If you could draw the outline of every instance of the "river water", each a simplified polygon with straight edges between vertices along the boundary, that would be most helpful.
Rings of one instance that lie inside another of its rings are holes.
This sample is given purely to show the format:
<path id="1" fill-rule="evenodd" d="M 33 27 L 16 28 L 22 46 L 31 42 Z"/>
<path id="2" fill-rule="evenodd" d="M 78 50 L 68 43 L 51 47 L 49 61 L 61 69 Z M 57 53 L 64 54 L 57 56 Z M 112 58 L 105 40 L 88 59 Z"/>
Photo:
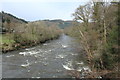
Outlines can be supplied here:
<path id="1" fill-rule="evenodd" d="M 69 78 L 73 77 L 67 72 L 70 70 L 76 70 L 80 71 L 83 67 L 86 68 L 88 68 L 88 66 L 84 64 L 84 57 L 80 54 L 82 54 L 81 50 L 81 46 L 72 38 L 68 36 L 63 34 L 59 39 L 50 41 L 31 48 L 24 49 L 16 51 L 9 52 L 6 54 L 2 54 L 2 77 L 5 78 Z"/>

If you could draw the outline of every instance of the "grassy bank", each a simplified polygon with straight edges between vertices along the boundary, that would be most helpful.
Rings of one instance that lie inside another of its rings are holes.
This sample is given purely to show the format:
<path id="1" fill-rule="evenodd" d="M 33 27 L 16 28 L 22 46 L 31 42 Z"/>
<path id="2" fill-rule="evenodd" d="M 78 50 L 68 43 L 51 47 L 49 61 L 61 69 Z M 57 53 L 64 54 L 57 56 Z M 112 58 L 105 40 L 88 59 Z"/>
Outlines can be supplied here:
<path id="1" fill-rule="evenodd" d="M 12 50 L 13 49 L 12 45 L 13 47 L 13 44 L 15 44 L 15 42 L 12 37 L 14 37 L 10 34 L 6 34 L 2 35 L 1 33 L 0 38 L 0 43 L 1 41 L 0 47 L 2 50 L 3 51 Z"/>
<path id="2" fill-rule="evenodd" d="M 33 23 L 23 24 L 22 24 L 16 27 L 14 32 L 10 33 L 2 34 L 0 36 L 1 40 L 0 38 L 1 41 L 0 42 L 1 42 L 0 47 L 1 48 L 3 53 L 5 53 L 9 51 L 16 50 L 21 49 L 19 48 L 24 48 L 34 46 L 38 44 L 40 44 L 46 42 L 46 41 L 55 39 L 59 37 L 61 33 L 61 31 L 57 26 L 53 25 L 52 24 L 49 28 L 46 24 L 39 22 L 31 22 Z"/>

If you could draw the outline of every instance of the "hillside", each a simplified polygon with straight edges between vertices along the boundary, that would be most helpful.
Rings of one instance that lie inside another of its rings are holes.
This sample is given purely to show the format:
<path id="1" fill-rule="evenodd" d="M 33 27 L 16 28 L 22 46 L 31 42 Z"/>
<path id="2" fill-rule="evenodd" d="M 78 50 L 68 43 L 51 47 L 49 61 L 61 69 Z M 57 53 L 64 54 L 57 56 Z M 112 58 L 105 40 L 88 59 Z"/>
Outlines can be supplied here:
<path id="1" fill-rule="evenodd" d="M 0 12 L 0 25 L 1 23 L 0 29 L 0 33 L 9 32 L 14 31 L 12 30 L 16 30 L 14 29 L 21 24 L 25 24 L 29 22 L 25 20 L 17 17 L 9 13 L 4 12 Z M 58 28 L 64 29 L 64 28 L 72 26 L 74 24 L 71 24 L 75 21 L 64 21 L 60 19 L 56 19 L 54 20 L 43 20 L 31 21 L 34 22 L 39 22 L 45 24 L 46 24 L 47 27 L 54 26 L 52 25 L 57 26 L 60 27 Z M 30 21 L 29 23 L 31 23 Z"/>
<path id="2" fill-rule="evenodd" d="M 64 21 L 60 19 L 57 19 L 53 20 L 42 20 L 44 21 L 49 24 L 48 25 L 50 24 L 48 23 L 53 23 L 57 24 L 59 28 L 64 29 L 64 28 L 72 26 L 74 21 Z"/>
<path id="3" fill-rule="evenodd" d="M 34 46 L 38 44 L 40 44 L 49 40 L 57 39 L 60 35 L 61 35 L 62 31 L 57 25 L 56 23 L 43 21 L 34 21 L 30 22 L 30 21 L 28 22 L 22 19 L 16 17 L 10 14 L 2 12 L 1 14 L 0 12 L 1 22 L 1 33 L 3 34 L 0 34 L 0 38 L 3 38 L 1 39 L 0 40 L 1 43 L 2 41 L 2 44 L 0 44 L 0 48 L 2 49 L 2 52 L 5 52 L 19 49 L 24 48 L 31 47 L 29 46 Z"/>
<path id="4" fill-rule="evenodd" d="M 28 22 L 23 19 L 17 17 L 11 14 L 3 12 L 0 12 L 0 16 L 2 19 L 3 24 L 4 22 L 9 20 L 10 22 L 21 23 L 26 23 Z"/>
<path id="5" fill-rule="evenodd" d="M 1 34 L 3 30 L 3 32 L 10 31 L 12 30 L 10 29 L 14 29 L 18 24 L 24 24 L 29 23 L 23 19 L 19 18 L 18 18 L 15 16 L 14 16 L 11 14 L 3 12 L 0 12 L 0 32 Z"/>

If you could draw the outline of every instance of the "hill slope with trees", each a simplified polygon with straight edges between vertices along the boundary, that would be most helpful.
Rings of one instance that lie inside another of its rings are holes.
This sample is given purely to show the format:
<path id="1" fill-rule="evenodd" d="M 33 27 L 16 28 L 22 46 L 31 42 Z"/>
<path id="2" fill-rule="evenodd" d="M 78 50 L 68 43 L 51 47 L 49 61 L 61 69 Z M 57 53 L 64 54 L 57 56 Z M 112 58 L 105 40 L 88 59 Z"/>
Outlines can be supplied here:
<path id="1" fill-rule="evenodd" d="M 45 42 L 45 41 L 55 39 L 59 37 L 62 31 L 58 26 L 58 25 L 54 23 L 55 24 L 51 23 L 47 23 L 44 21 L 40 21 L 28 22 L 22 19 L 16 17 L 10 14 L 2 12 L 1 15 L 2 15 L 1 30 L 2 30 L 0 36 L 1 39 L 0 43 L 1 41 L 0 47 L 2 50 L 2 52 L 8 52 L 6 51 L 16 50 L 22 48 L 24 48 L 32 46 Z"/>

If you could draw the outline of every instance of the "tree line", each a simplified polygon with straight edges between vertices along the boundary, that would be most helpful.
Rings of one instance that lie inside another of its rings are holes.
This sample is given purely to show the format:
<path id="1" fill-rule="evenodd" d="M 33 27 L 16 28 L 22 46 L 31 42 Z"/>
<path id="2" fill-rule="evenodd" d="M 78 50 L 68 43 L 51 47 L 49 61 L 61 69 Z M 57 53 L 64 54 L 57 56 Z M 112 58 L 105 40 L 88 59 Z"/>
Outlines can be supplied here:
<path id="1" fill-rule="evenodd" d="M 76 22 L 72 23 L 75 25 L 69 28 L 66 28 L 64 31 L 65 33 L 74 37 L 78 40 L 83 47 L 83 48 L 86 52 L 87 58 L 89 63 L 91 67 L 91 69 L 103 70 L 107 69 L 108 70 L 113 70 L 117 71 L 119 66 L 120 59 L 118 49 L 119 47 L 118 40 L 120 40 L 119 36 L 118 38 L 119 33 L 120 19 L 120 3 L 118 2 L 90 2 L 86 4 L 81 6 L 81 4 L 76 10 L 74 14 L 73 12 L 74 19 Z"/>
<path id="2" fill-rule="evenodd" d="M 20 24 L 19 23 L 17 24 L 15 23 L 16 26 L 14 27 L 7 26 L 12 24 L 6 24 L 7 27 L 5 28 L 7 28 L 9 32 L 7 32 L 5 33 L 0 35 L 0 36 L 2 35 L 2 42 L 0 46 L 2 50 L 2 52 L 8 52 L 6 51 L 16 50 L 22 48 L 30 47 L 44 42 L 50 40 L 55 39 L 59 37 L 62 31 L 61 30 L 57 25 L 58 24 L 50 24 L 48 27 L 48 23 L 47 25 L 44 21 L 37 21 L 33 22 L 29 22 L 25 24 L 26 23 Z M 15 24 L 13 23 L 12 23 L 13 25 Z"/>

